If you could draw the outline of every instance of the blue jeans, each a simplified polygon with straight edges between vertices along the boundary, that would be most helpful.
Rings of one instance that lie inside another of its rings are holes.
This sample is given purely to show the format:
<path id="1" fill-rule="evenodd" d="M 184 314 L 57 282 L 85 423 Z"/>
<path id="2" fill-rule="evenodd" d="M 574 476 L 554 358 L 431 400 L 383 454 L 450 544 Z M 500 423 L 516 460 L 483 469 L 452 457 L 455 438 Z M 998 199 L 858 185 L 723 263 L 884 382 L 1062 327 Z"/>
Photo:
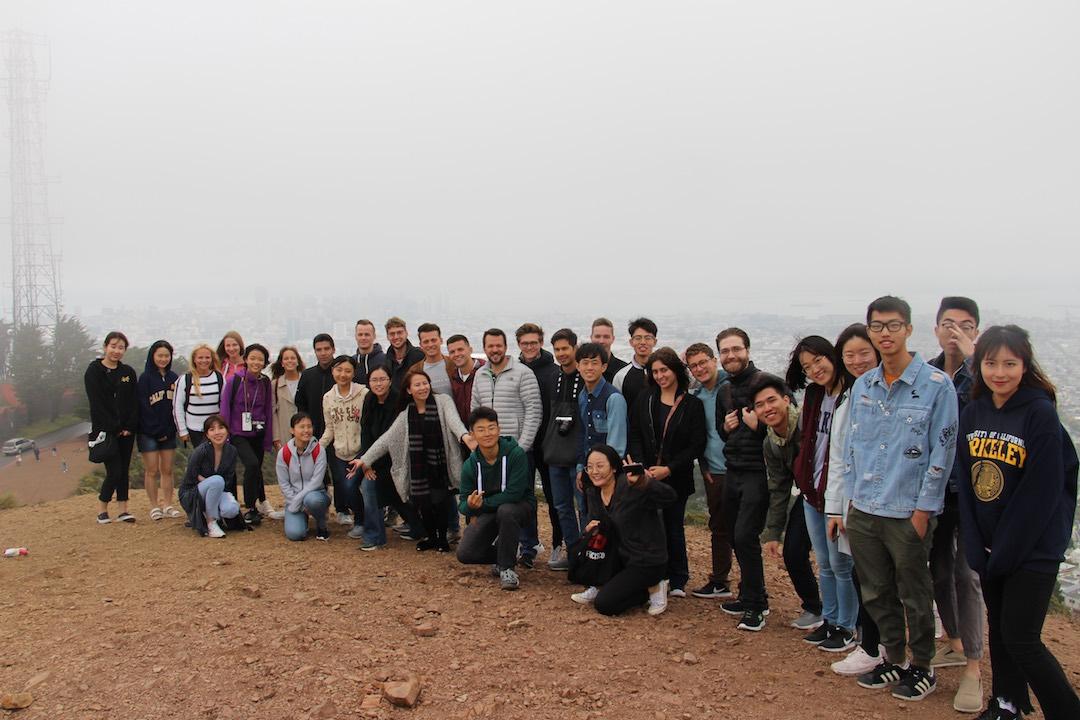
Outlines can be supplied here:
<path id="1" fill-rule="evenodd" d="M 829 624 L 851 630 L 856 628 L 859 611 L 859 600 L 852 577 L 853 560 L 851 556 L 840 552 L 836 541 L 828 538 L 826 530 L 827 520 L 826 516 L 804 501 L 803 506 L 807 529 L 818 565 L 818 574 L 822 603 L 822 615 Z"/>
<path id="2" fill-rule="evenodd" d="M 363 538 L 366 543 L 377 545 L 385 545 L 387 541 L 387 536 L 383 520 L 383 515 L 377 499 L 377 480 L 366 479 L 362 480 L 360 488 L 363 499 L 363 525 L 364 529 Z"/>
<path id="3" fill-rule="evenodd" d="M 567 548 L 576 542 L 588 521 L 588 515 L 585 505 L 584 495 L 576 488 L 576 467 L 570 466 L 549 466 L 549 471 L 551 492 L 564 542 Z M 575 512 L 575 500 L 578 504 Z"/>
<path id="4" fill-rule="evenodd" d="M 361 525 L 364 512 L 362 507 L 359 483 L 361 479 L 361 473 L 357 472 L 351 479 L 347 475 L 349 461 L 344 460 L 330 453 L 329 459 L 335 492 L 334 503 L 337 512 L 350 512 L 353 517 L 354 526 Z"/>
<path id="5" fill-rule="evenodd" d="M 240 507 L 234 496 L 230 493 L 225 492 L 225 481 L 221 475 L 213 475 L 199 482 L 197 488 L 204 505 L 204 513 L 208 522 L 222 518 L 234 518 L 240 513 Z"/>
<path id="6" fill-rule="evenodd" d="M 303 499 L 303 509 L 297 512 L 285 511 L 284 522 L 284 529 L 286 537 L 290 540 L 295 541 L 306 539 L 308 528 L 308 512 L 315 519 L 316 527 L 322 529 L 326 528 L 328 510 L 330 506 L 330 498 L 324 490 L 314 490 L 305 495 Z"/>

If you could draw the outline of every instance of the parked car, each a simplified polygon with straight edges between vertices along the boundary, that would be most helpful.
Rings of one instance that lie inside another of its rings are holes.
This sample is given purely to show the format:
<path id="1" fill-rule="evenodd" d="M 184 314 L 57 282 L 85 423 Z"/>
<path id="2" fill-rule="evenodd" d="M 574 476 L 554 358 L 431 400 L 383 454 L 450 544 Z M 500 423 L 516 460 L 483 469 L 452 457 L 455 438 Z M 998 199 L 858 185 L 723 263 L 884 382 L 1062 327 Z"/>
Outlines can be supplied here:
<path id="1" fill-rule="evenodd" d="M 27 438 L 13 438 L 8 440 L 3 444 L 2 449 L 3 454 L 9 456 L 18 455 L 24 452 L 32 450 L 35 446 L 35 442 Z"/>

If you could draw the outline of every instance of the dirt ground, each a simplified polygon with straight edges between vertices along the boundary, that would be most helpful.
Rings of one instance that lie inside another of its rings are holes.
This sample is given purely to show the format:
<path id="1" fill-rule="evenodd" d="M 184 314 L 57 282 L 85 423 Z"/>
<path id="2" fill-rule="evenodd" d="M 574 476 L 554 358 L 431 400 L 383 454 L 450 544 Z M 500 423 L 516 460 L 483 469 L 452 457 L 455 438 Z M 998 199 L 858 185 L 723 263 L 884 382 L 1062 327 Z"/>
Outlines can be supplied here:
<path id="1" fill-rule="evenodd" d="M 940 670 L 938 692 L 912 706 L 833 674 L 828 664 L 838 658 L 805 645 L 787 623 L 798 607 L 783 570 L 771 560 L 767 566 L 772 612 L 762 633 L 740 632 L 713 600 L 672 599 L 668 612 L 654 619 L 639 611 L 611 620 L 570 601 L 565 575 L 541 569 L 523 571 L 521 591 L 502 592 L 484 567 L 463 567 L 451 556 L 415 552 L 413 544 L 394 539 L 386 552 L 364 553 L 335 526 L 330 543 L 285 541 L 280 521 L 218 540 L 200 539 L 177 520 L 152 523 L 143 491 L 132 491 L 136 525 L 96 525 L 94 496 L 82 496 L 0 512 L 0 547 L 27 545 L 29 557 L 0 560 L 0 692 L 30 688 L 34 703 L 12 717 L 39 718 L 435 718 L 725 718 L 956 718 L 951 702 L 960 669 Z M 373 711 L 360 709 L 366 696 L 377 694 L 381 680 L 398 671 L 416 673 L 423 687 L 417 708 L 394 709 L 383 699 Z M 1080 684 L 1080 632 L 1066 617 L 1051 616 L 1044 635 L 1074 683 Z M 690 528 L 687 535 L 695 583 L 707 562 L 707 537 L 701 528 Z M 433 637 L 419 637 L 413 627 L 430 623 Z"/>
<path id="2" fill-rule="evenodd" d="M 31 504 L 67 498 L 75 491 L 81 478 L 94 466 L 88 460 L 85 438 L 56 443 L 57 456 L 52 456 L 51 447 L 42 447 L 39 461 L 35 461 L 33 453 L 28 451 L 22 455 L 22 464 L 11 463 L 0 468 L 0 495 L 11 492 L 20 504 Z M 62 471 L 62 462 L 68 463 L 68 473 Z"/>

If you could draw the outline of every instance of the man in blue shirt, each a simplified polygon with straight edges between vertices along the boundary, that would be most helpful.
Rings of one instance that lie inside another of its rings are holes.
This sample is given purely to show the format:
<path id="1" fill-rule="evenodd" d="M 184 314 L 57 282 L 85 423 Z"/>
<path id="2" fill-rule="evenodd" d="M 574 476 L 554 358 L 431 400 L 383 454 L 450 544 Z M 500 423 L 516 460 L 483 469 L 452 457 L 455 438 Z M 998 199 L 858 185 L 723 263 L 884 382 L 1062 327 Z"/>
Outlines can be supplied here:
<path id="1" fill-rule="evenodd" d="M 689 392 L 702 400 L 705 408 L 707 431 L 706 449 L 703 457 L 699 459 L 699 468 L 704 480 L 709 518 L 708 525 L 711 537 L 711 571 L 705 585 L 692 591 L 692 595 L 701 598 L 725 599 L 733 596 L 728 583 L 732 564 L 732 546 L 723 515 L 723 500 L 726 465 L 724 454 L 724 443 L 718 433 L 716 419 L 716 398 L 720 387 L 726 381 L 727 373 L 719 369 L 717 358 L 711 347 L 704 343 L 695 343 L 686 349 L 685 360 L 696 382 Z"/>
<path id="2" fill-rule="evenodd" d="M 931 664 L 934 653 L 933 587 L 927 563 L 936 517 L 942 510 L 947 480 L 954 460 L 958 414 L 955 390 L 947 375 L 906 349 L 912 331 L 910 305 L 897 297 L 886 296 L 873 301 L 866 312 L 870 339 L 882 357 L 882 363 L 856 380 L 850 393 L 851 410 L 843 454 L 845 486 L 851 488 L 851 508 L 846 529 L 861 584 L 864 606 L 878 626 L 887 656 L 874 670 L 858 677 L 858 685 L 868 688 L 894 687 L 892 696 L 905 700 L 920 700 L 937 687 Z M 906 659 L 909 644 L 913 654 L 910 666 Z"/>
<path id="3" fill-rule="evenodd" d="M 606 444 L 612 447 L 621 457 L 625 457 L 627 437 L 627 406 L 624 398 L 604 377 L 610 355 L 600 344 L 590 342 L 581 345 L 576 352 L 577 369 L 584 383 L 584 388 L 578 397 L 579 411 L 582 423 L 582 438 L 577 466 L 577 485 L 580 493 L 583 486 L 583 473 L 588 449 L 598 444 Z"/>

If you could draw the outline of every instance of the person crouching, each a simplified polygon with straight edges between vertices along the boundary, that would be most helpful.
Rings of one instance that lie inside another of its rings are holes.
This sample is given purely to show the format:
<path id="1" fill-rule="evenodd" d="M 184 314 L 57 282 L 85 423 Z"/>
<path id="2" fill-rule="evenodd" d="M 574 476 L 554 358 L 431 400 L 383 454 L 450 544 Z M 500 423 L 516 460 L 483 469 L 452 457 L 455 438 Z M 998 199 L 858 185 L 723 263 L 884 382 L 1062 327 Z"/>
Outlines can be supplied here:
<path id="1" fill-rule="evenodd" d="M 284 531 L 287 538 L 293 541 L 305 541 L 308 531 L 308 514 L 314 518 L 316 525 L 316 539 L 323 541 L 328 540 L 330 536 L 327 524 L 327 518 L 330 500 L 325 490 L 324 479 L 327 461 L 325 452 L 318 442 L 313 440 L 313 421 L 306 412 L 296 412 L 290 420 L 292 439 L 278 451 L 276 466 L 278 482 L 285 501 Z"/>

